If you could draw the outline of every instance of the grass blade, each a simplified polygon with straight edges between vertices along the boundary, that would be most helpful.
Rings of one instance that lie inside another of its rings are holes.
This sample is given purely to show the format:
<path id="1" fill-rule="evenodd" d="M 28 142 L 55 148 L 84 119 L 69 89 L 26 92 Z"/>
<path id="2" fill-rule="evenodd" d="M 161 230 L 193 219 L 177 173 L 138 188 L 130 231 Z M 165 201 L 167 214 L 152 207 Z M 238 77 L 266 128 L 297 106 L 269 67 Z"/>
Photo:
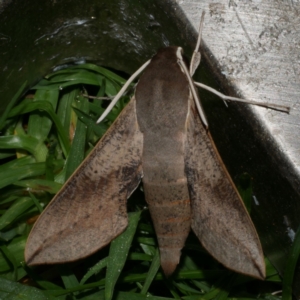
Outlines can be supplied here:
<path id="1" fill-rule="evenodd" d="M 282 299 L 285 300 L 291 300 L 292 298 L 292 290 L 293 280 L 294 274 L 299 257 L 300 251 L 300 225 L 296 233 L 294 241 L 289 253 L 284 273 L 283 282 L 283 286 Z"/>
<path id="2" fill-rule="evenodd" d="M 17 101 L 24 92 L 27 85 L 27 81 L 25 81 L 21 86 L 20 88 L 9 103 L 4 112 L 0 118 L 0 129 L 1 131 L 4 126 L 5 120 L 6 120 L 9 114 L 9 113 L 14 105 L 15 105 Z"/>
<path id="3" fill-rule="evenodd" d="M 107 267 L 107 272 L 105 284 L 105 299 L 110 300 L 112 299 L 114 287 L 120 275 L 120 273 L 123 268 L 127 258 L 130 246 L 137 228 L 138 223 L 141 213 L 141 211 L 133 213 L 129 213 L 129 223 L 127 229 L 119 236 L 111 242 L 110 249 L 109 257 Z"/>

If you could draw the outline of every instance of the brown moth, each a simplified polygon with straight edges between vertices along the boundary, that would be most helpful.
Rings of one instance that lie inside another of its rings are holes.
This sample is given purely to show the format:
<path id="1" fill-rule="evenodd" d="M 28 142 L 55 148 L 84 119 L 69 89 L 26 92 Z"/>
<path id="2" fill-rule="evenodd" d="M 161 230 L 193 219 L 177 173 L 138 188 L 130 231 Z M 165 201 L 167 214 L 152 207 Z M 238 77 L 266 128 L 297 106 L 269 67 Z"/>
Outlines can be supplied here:
<path id="1" fill-rule="evenodd" d="M 236 189 L 220 157 L 209 132 L 205 115 L 200 104 L 196 102 L 198 97 L 191 76 L 200 61 L 193 63 L 189 73 L 182 57 L 182 49 L 178 47 L 168 47 L 161 50 L 148 62 L 142 67 L 146 68 L 139 81 L 134 95 L 129 103 L 93 150 L 50 203 L 33 227 L 28 239 L 25 252 L 25 260 L 28 265 L 71 262 L 88 256 L 110 243 L 113 239 L 124 231 L 128 224 L 126 206 L 127 199 L 142 180 L 147 201 L 157 236 L 160 252 L 161 265 L 165 275 L 171 275 L 179 262 L 182 249 L 191 228 L 203 246 L 212 256 L 229 269 L 261 279 L 265 278 L 265 264 L 261 245 L 254 226 Z"/>

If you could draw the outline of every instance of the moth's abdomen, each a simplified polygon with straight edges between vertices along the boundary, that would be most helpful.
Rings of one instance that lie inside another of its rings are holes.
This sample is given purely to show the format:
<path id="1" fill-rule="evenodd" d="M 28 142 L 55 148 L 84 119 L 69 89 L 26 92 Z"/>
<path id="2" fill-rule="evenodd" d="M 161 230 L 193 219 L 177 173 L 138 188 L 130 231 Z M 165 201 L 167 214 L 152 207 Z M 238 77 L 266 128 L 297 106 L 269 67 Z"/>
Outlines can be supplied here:
<path id="1" fill-rule="evenodd" d="M 191 222 L 191 210 L 186 178 L 178 178 L 177 182 L 159 181 L 159 182 L 143 180 L 145 193 L 146 198 L 154 225 L 157 236 L 160 252 L 161 265 L 166 275 L 171 275 L 180 261 L 181 250 L 183 247 L 190 230 Z"/>
<path id="2" fill-rule="evenodd" d="M 176 268 L 179 262 L 182 248 L 189 233 L 191 225 L 191 211 L 190 200 L 185 172 L 183 149 L 184 138 L 179 129 L 177 132 L 169 136 L 165 135 L 158 136 L 148 132 L 144 134 L 144 146 L 142 159 L 143 179 L 142 178 L 145 194 L 145 198 L 148 204 L 155 229 L 159 246 L 161 265 L 166 275 L 171 275 Z"/>

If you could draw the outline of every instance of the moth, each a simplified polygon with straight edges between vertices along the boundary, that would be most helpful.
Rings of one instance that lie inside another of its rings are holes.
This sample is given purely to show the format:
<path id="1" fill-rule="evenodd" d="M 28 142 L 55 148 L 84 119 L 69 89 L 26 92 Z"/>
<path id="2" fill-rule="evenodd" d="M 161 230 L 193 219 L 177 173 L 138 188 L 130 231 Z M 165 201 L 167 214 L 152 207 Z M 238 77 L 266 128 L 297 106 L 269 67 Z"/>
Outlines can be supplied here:
<path id="1" fill-rule="evenodd" d="M 180 47 L 169 47 L 159 50 L 157 54 L 140 69 L 145 69 L 137 85 L 134 96 L 107 132 L 43 212 L 35 224 L 28 238 L 25 253 L 25 260 L 28 265 L 71 262 L 88 256 L 102 248 L 124 231 L 128 224 L 126 206 L 127 199 L 142 180 L 146 199 L 155 228 L 160 252 L 161 267 L 166 275 L 171 275 L 179 262 L 182 248 L 191 229 L 204 247 L 213 257 L 229 269 L 261 279 L 265 278 L 265 266 L 262 248 L 255 228 L 235 187 L 219 155 L 208 129 L 208 123 L 198 98 L 194 83 L 191 77 L 200 61 L 199 52 L 199 38 L 189 72 Z M 119 94 L 123 93 L 125 86 Z"/>

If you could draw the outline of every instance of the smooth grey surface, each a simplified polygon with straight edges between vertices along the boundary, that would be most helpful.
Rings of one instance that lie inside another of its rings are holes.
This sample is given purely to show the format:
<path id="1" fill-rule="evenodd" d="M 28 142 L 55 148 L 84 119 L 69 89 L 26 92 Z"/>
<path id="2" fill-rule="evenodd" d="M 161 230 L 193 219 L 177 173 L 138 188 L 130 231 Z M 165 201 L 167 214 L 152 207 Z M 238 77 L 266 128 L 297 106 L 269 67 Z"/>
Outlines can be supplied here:
<path id="1" fill-rule="evenodd" d="M 197 28 L 202 10 L 206 11 L 203 33 L 203 40 L 216 61 L 221 72 L 241 96 L 245 98 L 264 101 L 286 105 L 291 107 L 291 112 L 289 116 L 279 112 L 253 107 L 256 116 L 264 125 L 276 141 L 279 151 L 284 152 L 285 157 L 289 160 L 290 165 L 298 176 L 300 175 L 300 141 L 299 137 L 300 109 L 300 103 L 299 99 L 300 89 L 300 17 L 299 13 L 300 7 L 300 1 L 276 1 L 272 0 L 256 1 L 200 1 L 178 0 L 178 2 L 194 26 Z"/>

